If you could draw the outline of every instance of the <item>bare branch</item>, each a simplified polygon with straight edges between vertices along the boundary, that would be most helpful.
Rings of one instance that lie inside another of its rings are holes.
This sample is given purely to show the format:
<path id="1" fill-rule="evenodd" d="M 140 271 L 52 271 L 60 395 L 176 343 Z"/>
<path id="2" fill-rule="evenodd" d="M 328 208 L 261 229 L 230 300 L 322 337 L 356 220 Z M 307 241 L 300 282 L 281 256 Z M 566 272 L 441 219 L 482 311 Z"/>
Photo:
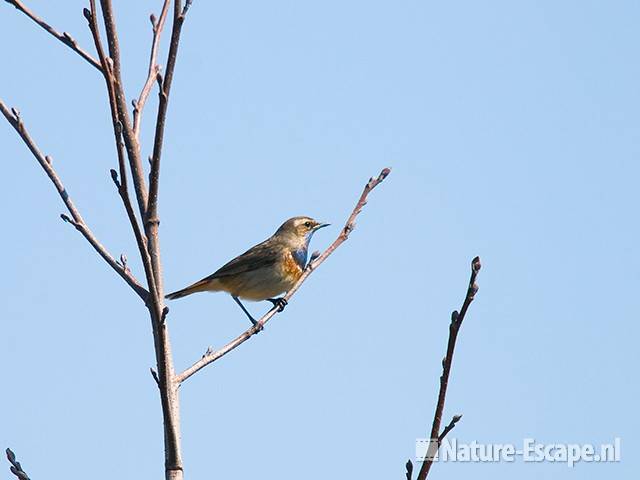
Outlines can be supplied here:
<path id="1" fill-rule="evenodd" d="M 71 35 L 66 32 L 61 34 L 27 8 L 20 0 L 4 0 L 8 3 L 12 5 L 27 16 L 45 30 L 77 53 L 94 67 L 100 71 L 102 70 L 100 63 L 90 54 L 78 46 L 77 42 Z"/>
<path id="2" fill-rule="evenodd" d="M 125 149 L 122 142 L 123 132 L 123 127 L 119 117 L 115 89 L 116 80 L 113 71 L 113 62 L 105 55 L 98 26 L 95 0 L 90 0 L 90 9 L 85 8 L 83 12 L 88 22 L 95 46 L 98 52 L 107 89 L 118 161 L 119 175 L 115 170 L 111 170 L 111 177 L 118 191 L 134 234 L 143 265 L 147 281 L 151 294 L 150 301 L 157 297 L 155 293 L 155 283 L 149 255 L 147 249 L 147 240 L 137 219 L 129 196 L 125 153 Z"/>
<path id="3" fill-rule="evenodd" d="M 122 127 L 122 135 L 126 149 L 133 180 L 134 187 L 141 218 L 145 218 L 147 199 L 147 188 L 140 155 L 140 145 L 134 134 L 127 108 L 127 103 L 122 80 L 119 43 L 111 0 L 100 0 L 102 9 L 110 60 L 112 67 L 110 72 L 113 76 L 113 88 L 118 117 Z M 92 13 L 95 19 L 95 8 Z"/>
<path id="4" fill-rule="evenodd" d="M 161 35 L 165 22 L 171 0 L 164 0 L 163 6 L 158 20 L 153 14 L 150 17 L 153 33 L 153 37 L 147 79 L 140 93 L 138 100 L 134 102 L 133 121 L 133 130 L 135 137 L 139 139 L 141 119 L 142 114 L 146 101 L 156 79 L 157 74 L 160 73 L 160 68 L 157 62 L 157 57 Z"/>
<path id="5" fill-rule="evenodd" d="M 453 416 L 450 422 L 444 429 L 440 434 L 438 437 L 438 445 L 439 447 L 443 440 L 446 436 L 456 425 L 462 417 L 463 416 L 459 414 Z"/>
<path id="6" fill-rule="evenodd" d="M 283 298 L 288 301 L 296 292 L 313 271 L 331 255 L 348 237 L 355 227 L 355 222 L 356 218 L 366 203 L 369 193 L 387 177 L 391 171 L 388 167 L 381 171 L 378 177 L 370 179 L 366 185 L 356 205 L 343 228 L 337 238 L 327 249 L 308 264 L 301 277 L 287 293 Z M 176 382 L 179 384 L 183 382 L 201 369 L 219 359 L 243 343 L 257 333 L 262 330 L 263 326 L 278 312 L 278 307 L 274 306 L 271 310 L 258 320 L 258 322 L 226 345 L 216 351 L 207 350 L 203 357 L 181 373 L 176 378 Z"/>
<path id="7" fill-rule="evenodd" d="M 20 462 L 17 461 L 14 453 L 7 447 L 6 452 L 7 458 L 11 464 L 10 471 L 20 480 L 31 480 L 26 473 L 22 468 Z"/>
<path id="8" fill-rule="evenodd" d="M 160 162 L 163 144 L 169 96 L 173 78 L 177 57 L 182 27 L 190 4 L 189 0 L 183 8 L 181 0 L 174 0 L 173 19 L 172 31 L 164 78 L 157 72 L 156 77 L 159 84 L 159 100 L 150 175 L 148 202 L 144 219 L 144 228 L 149 241 L 149 251 L 156 280 L 156 288 L 162 301 L 163 297 L 162 273 L 160 257 L 158 204 L 158 196 L 160 169 Z"/>
<path id="9" fill-rule="evenodd" d="M 171 1 L 165 0 L 159 21 L 152 17 L 154 36 L 151 49 L 148 77 L 138 102 L 134 104 L 135 131 L 129 114 L 122 79 L 120 50 L 114 14 L 111 0 L 100 0 L 104 24 L 108 55 L 102 44 L 98 23 L 96 0 L 90 0 L 90 9 L 84 9 L 99 58 L 99 68 L 106 82 L 118 158 L 118 171 L 112 170 L 111 177 L 121 197 L 138 245 L 149 288 L 149 292 L 134 281 L 150 312 L 157 366 L 155 377 L 159 387 L 164 423 L 165 449 L 165 475 L 167 479 L 178 480 L 183 479 L 180 446 L 179 399 L 168 329 L 165 319 L 168 313 L 162 294 L 162 275 L 158 237 L 157 200 L 157 183 L 160 153 L 162 146 L 168 96 L 175 64 L 181 28 L 191 0 L 183 6 L 181 0 L 174 0 L 174 12 L 173 29 L 167 64 L 168 80 L 163 80 L 159 73 L 157 58 L 161 33 Z M 47 169 L 45 163 L 50 164 L 50 159 L 42 155 L 23 128 L 17 111 L 9 112 L 5 106 L 3 113 L 25 141 L 54 183 L 69 210 L 70 215 L 63 215 L 63 219 L 82 232 L 103 257 L 126 279 L 131 276 L 124 257 L 119 262 L 112 258 L 94 238 L 70 200 L 52 168 Z M 156 180 L 154 188 L 153 215 L 147 215 L 148 197 L 145 173 L 142 165 L 139 137 L 141 113 L 154 81 L 159 81 L 161 99 L 155 136 L 151 178 Z M 140 223 L 129 198 L 128 185 L 127 159 L 129 165 L 140 217 Z M 63 35 L 67 42 L 76 43 L 67 35 Z M 154 235 L 150 240 L 147 230 Z"/>
<path id="10" fill-rule="evenodd" d="M 51 158 L 47 156 L 45 157 L 33 140 L 26 129 L 20 117 L 19 112 L 15 109 L 9 110 L 5 104 L 0 99 L 0 110 L 22 139 L 46 173 L 52 182 L 70 214 L 71 218 L 65 216 L 74 226 L 87 240 L 96 251 L 125 281 L 142 299 L 146 301 L 148 294 L 147 290 L 138 283 L 129 270 L 120 265 L 117 261 L 98 240 L 86 224 L 69 195 L 63 184 L 52 165 Z"/>
<path id="11" fill-rule="evenodd" d="M 472 260 L 471 267 L 471 274 L 465 298 L 459 313 L 456 311 L 452 312 L 449 330 L 449 336 L 446 354 L 442 362 L 443 370 L 440 380 L 440 388 L 430 436 L 430 440 L 428 450 L 419 472 L 417 479 L 422 480 L 426 479 L 438 448 L 441 442 L 444 438 L 460 419 L 462 415 L 456 415 L 440 434 L 440 428 L 448 384 L 458 332 L 465 317 L 466 313 L 478 290 L 478 286 L 475 282 L 477 276 L 481 268 L 480 257 L 476 257 Z"/>
<path id="12" fill-rule="evenodd" d="M 119 43 L 111 0 L 100 0 L 110 58 L 106 58 L 115 101 L 115 109 L 121 134 L 117 140 L 123 139 L 127 154 L 140 215 L 146 236 L 144 247 L 139 243 L 150 291 L 150 299 L 147 303 L 151 316 L 157 367 L 157 372 L 164 424 L 165 446 L 165 474 L 167 479 L 181 479 L 183 470 L 180 449 L 179 400 L 168 330 L 165 319 L 168 310 L 164 308 L 162 289 L 162 272 L 160 258 L 159 242 L 157 236 L 157 207 L 152 216 L 147 215 L 148 205 L 148 197 L 138 138 L 134 131 L 129 115 L 122 81 Z M 168 70 L 173 70 L 179 35 L 173 34 L 171 42 Z M 156 125 L 156 132 L 163 131 L 168 91 L 161 88 L 164 105 L 158 115 L 162 119 L 161 126 Z M 181 26 L 185 17 L 174 14 L 174 34 L 177 24 Z M 153 151 L 160 150 L 163 138 L 156 135 Z M 182 0 L 175 0 L 175 12 L 182 13 Z M 158 23 L 154 22 L 157 33 L 154 42 L 158 44 L 160 31 Z M 152 49 L 152 56 L 157 56 L 157 44 Z M 155 190 L 155 199 L 152 205 L 157 205 L 157 183 Z M 96 15 L 92 0 L 92 20 Z M 144 106 L 135 104 L 134 115 L 138 115 L 135 109 Z M 91 28 L 95 30 L 94 37 L 99 37 L 97 28 Z M 153 175 L 153 165 L 151 179 L 158 178 L 158 174 Z M 120 177 L 126 178 L 123 168 Z M 174 52 L 173 60 L 170 53 Z M 158 78 L 157 72 L 154 79 Z"/>

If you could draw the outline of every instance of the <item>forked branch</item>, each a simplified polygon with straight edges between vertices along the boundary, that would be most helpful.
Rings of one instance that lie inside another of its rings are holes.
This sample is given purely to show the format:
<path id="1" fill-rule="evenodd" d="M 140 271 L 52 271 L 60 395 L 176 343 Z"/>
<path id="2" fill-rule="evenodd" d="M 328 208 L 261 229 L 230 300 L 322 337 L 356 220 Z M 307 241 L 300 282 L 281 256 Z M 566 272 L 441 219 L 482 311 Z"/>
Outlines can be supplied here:
<path id="1" fill-rule="evenodd" d="M 151 293 L 151 302 L 155 296 L 155 282 L 149 254 L 147 248 L 147 240 L 137 219 L 129 194 L 125 150 L 122 140 L 123 134 L 123 127 L 119 117 L 115 87 L 116 80 L 113 72 L 112 63 L 105 53 L 98 26 L 98 16 L 95 0 L 90 0 L 90 8 L 83 11 L 84 15 L 87 20 L 102 67 L 103 74 L 106 84 L 118 161 L 118 172 L 111 170 L 111 176 L 121 198 L 139 250 L 148 286 Z"/>
<path id="2" fill-rule="evenodd" d="M 144 217 L 144 228 L 149 244 L 149 252 L 155 276 L 157 281 L 156 288 L 161 302 L 163 298 L 162 269 L 160 258 L 158 198 L 160 171 L 160 164 L 163 144 L 169 98 L 178 52 L 182 27 L 191 4 L 193 0 L 186 0 L 184 7 L 181 0 L 174 0 L 172 30 L 164 77 L 159 73 L 155 76 L 159 86 L 159 101 L 155 127 L 153 150 L 151 158 L 151 167 L 149 177 L 149 188 L 147 208 Z"/>
<path id="3" fill-rule="evenodd" d="M 472 260 L 471 267 L 471 274 L 466 294 L 460 311 L 453 311 L 449 328 L 449 335 L 446 354 L 442 361 L 443 370 L 440 379 L 440 387 L 427 450 L 425 457 L 417 477 L 418 480 L 425 480 L 429 472 L 439 448 L 444 438 L 455 426 L 457 422 L 461 419 L 462 415 L 455 415 L 447 426 L 440 432 L 441 421 L 445 403 L 446 395 L 456 342 L 459 331 L 468 309 L 478 290 L 476 282 L 476 278 L 481 268 L 480 257 L 476 257 Z M 407 478 L 410 480 L 412 467 L 410 460 L 407 464 Z"/>
<path id="4" fill-rule="evenodd" d="M 100 0 L 105 28 L 109 57 L 110 73 L 113 77 L 113 89 L 118 118 L 122 128 L 122 135 L 127 153 L 137 201 L 141 218 L 145 217 L 147 198 L 146 182 L 141 158 L 139 141 L 134 134 L 133 129 L 128 111 L 127 102 L 122 79 L 119 41 L 116 26 L 114 13 L 111 0 Z M 98 32 L 92 30 L 95 39 Z M 94 18 L 96 17 L 96 12 L 92 11 Z"/>
<path id="5" fill-rule="evenodd" d="M 356 205 L 337 238 L 323 253 L 312 258 L 302 275 L 292 288 L 288 292 L 283 298 L 288 301 L 296 292 L 313 271 L 331 255 L 349 236 L 355 227 L 355 220 L 366 203 L 369 193 L 389 175 L 391 168 L 384 168 L 376 178 L 371 178 L 365 187 Z M 278 308 L 274 307 L 257 321 L 258 322 L 233 340 L 218 350 L 209 350 L 196 362 L 177 376 L 176 380 L 179 385 L 201 369 L 219 359 L 246 341 L 261 330 L 266 323 L 278 312 Z"/>
<path id="6" fill-rule="evenodd" d="M 163 6 L 159 18 L 156 19 L 155 15 L 151 14 L 150 19 L 152 26 L 153 36 L 147 78 L 138 98 L 133 103 L 134 108 L 133 115 L 133 129 L 135 137 L 139 139 L 141 119 L 142 113 L 147 99 L 156 80 L 157 75 L 160 73 L 160 67 L 157 62 L 157 58 L 161 35 L 165 22 L 171 0 L 164 0 Z"/>

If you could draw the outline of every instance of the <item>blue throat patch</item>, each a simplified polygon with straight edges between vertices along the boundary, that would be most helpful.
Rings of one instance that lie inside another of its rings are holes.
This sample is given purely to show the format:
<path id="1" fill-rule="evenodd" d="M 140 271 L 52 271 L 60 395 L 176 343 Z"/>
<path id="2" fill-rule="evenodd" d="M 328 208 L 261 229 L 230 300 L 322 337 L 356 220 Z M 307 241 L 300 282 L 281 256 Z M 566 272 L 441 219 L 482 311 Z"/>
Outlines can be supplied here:
<path id="1" fill-rule="evenodd" d="M 304 247 L 297 250 L 292 251 L 292 255 L 297 264 L 299 265 L 301 269 L 304 269 L 306 265 L 307 257 L 307 249 L 308 248 Z"/>

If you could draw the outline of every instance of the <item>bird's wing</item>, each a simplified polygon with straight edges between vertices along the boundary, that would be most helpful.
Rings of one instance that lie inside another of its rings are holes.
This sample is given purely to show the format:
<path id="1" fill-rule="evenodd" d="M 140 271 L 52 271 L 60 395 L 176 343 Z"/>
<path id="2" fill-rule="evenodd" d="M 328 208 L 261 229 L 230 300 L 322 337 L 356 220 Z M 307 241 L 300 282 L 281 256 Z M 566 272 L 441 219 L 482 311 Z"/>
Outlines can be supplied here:
<path id="1" fill-rule="evenodd" d="M 209 280 L 225 277 L 256 270 L 274 265 L 278 259 L 278 250 L 271 239 L 269 239 L 253 247 L 244 253 L 233 259 L 219 269 L 206 279 Z"/>

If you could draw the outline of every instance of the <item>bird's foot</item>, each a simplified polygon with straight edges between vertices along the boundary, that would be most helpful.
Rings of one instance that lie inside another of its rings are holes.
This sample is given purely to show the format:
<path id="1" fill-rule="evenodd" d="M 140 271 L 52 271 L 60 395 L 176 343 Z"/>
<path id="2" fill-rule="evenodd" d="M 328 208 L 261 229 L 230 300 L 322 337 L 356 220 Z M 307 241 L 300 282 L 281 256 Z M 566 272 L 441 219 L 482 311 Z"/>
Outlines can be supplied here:
<path id="1" fill-rule="evenodd" d="M 264 326 L 261 322 L 253 320 L 252 321 L 253 325 L 256 329 L 255 334 L 257 334 L 261 332 L 264 328 Z"/>
<path id="2" fill-rule="evenodd" d="M 273 304 L 278 310 L 278 312 L 282 312 L 288 303 L 288 302 L 285 298 L 281 297 L 282 298 L 268 298 L 267 300 Z"/>

